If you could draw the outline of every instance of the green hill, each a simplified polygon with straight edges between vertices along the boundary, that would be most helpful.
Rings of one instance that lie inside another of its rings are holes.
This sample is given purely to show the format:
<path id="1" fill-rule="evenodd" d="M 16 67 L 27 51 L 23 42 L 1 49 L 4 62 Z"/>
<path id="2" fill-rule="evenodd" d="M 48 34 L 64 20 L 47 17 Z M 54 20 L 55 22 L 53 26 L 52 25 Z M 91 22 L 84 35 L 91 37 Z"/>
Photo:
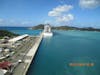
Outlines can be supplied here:
<path id="1" fill-rule="evenodd" d="M 17 36 L 19 35 L 6 30 L 0 30 L 0 38 L 3 38 L 5 36 L 12 37 Z"/>
<path id="2" fill-rule="evenodd" d="M 75 30 L 88 31 L 100 31 L 100 29 L 93 28 L 91 27 L 87 27 L 81 28 L 68 26 L 58 26 L 56 27 L 52 26 L 52 29 L 55 30 Z M 39 24 L 39 25 L 28 28 L 34 30 L 44 29 L 44 24 Z"/>
<path id="3" fill-rule="evenodd" d="M 34 30 L 40 29 L 44 29 L 44 25 L 43 24 L 39 24 L 39 25 L 32 27 L 28 28 Z"/>

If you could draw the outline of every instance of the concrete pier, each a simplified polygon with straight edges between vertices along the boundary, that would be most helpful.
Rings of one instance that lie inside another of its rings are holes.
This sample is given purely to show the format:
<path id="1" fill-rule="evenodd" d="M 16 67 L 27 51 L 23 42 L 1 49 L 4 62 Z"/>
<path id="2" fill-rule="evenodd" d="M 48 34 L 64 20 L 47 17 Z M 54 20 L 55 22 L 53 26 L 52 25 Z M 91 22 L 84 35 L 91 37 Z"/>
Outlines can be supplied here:
<path id="1" fill-rule="evenodd" d="M 41 42 L 43 37 L 42 32 L 39 38 L 35 44 L 30 50 L 27 54 L 26 56 L 28 57 L 32 57 L 30 59 L 26 59 L 25 62 L 25 63 L 29 64 L 26 66 L 25 73 L 24 71 L 23 75 L 26 75 L 27 72 L 34 57 L 36 53 Z"/>
<path id="2" fill-rule="evenodd" d="M 43 37 L 43 36 L 42 32 L 39 37 L 38 35 L 35 40 L 36 41 L 30 41 L 34 43 L 35 44 L 32 44 L 31 50 L 30 48 L 26 54 L 25 52 L 25 55 L 21 60 L 24 62 L 20 63 L 19 64 L 15 69 L 13 72 L 13 75 L 26 75 L 29 68 L 34 57 L 36 53 L 41 42 Z"/>

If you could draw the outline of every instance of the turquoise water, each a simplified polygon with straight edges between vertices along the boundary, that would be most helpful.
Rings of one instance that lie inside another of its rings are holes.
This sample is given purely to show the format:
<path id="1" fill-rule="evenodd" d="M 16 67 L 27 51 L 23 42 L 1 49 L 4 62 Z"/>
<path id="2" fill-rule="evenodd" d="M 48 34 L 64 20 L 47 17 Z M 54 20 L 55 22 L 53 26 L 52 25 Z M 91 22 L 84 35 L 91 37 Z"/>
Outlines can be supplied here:
<path id="1" fill-rule="evenodd" d="M 34 60 L 31 65 L 27 74 L 28 75 L 100 75 L 100 32 L 96 32 L 80 31 L 52 31 L 54 32 L 54 36 L 50 38 L 44 38 L 41 44 L 35 57 Z M 1 29 L 6 29 L 11 31 L 15 33 L 22 34 L 26 34 L 26 33 L 30 35 L 37 35 L 42 31 L 40 30 L 28 30 L 27 28 L 11 27 L 3 27 L 5 28 L 0 28 Z M 75 63 L 73 62 L 78 63 L 94 63 L 94 66 L 92 67 L 82 66 L 84 67 L 74 66 L 69 66 L 69 63 Z"/>
<path id="2" fill-rule="evenodd" d="M 16 33 L 21 35 L 25 34 L 34 35 L 39 35 L 41 31 L 42 30 L 29 30 L 28 27 L 0 27 L 0 29 L 5 30 L 12 31 L 10 32 Z"/>
<path id="3" fill-rule="evenodd" d="M 41 32 L 41 30 L 12 30 L 10 31 L 21 35 L 25 34 L 34 35 L 39 35 Z"/>
<path id="4" fill-rule="evenodd" d="M 91 32 L 83 31 L 85 32 L 81 31 L 54 31 L 54 36 L 50 38 L 44 38 L 34 59 L 34 60 L 31 65 L 27 74 L 28 75 L 100 75 L 100 32 Z M 81 66 L 69 66 L 69 63 L 74 63 L 72 62 L 81 63 L 94 63 L 94 66 L 89 67 L 87 66 L 79 67 Z"/>

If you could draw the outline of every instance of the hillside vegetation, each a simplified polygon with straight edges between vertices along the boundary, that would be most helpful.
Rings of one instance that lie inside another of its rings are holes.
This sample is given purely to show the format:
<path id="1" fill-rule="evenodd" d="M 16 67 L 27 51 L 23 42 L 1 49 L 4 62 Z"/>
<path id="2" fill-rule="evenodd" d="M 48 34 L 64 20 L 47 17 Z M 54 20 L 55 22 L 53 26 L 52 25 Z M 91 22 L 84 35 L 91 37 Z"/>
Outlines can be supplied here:
<path id="1" fill-rule="evenodd" d="M 52 29 L 55 30 L 75 30 L 88 31 L 100 31 L 100 29 L 92 28 L 93 27 L 89 27 L 85 28 L 87 27 L 81 28 L 76 27 L 64 26 L 58 26 L 56 27 L 52 26 Z M 34 26 L 28 29 L 36 30 L 40 29 L 44 29 L 44 24 L 40 24 L 36 26 Z"/>
<path id="2" fill-rule="evenodd" d="M 5 36 L 12 37 L 17 36 L 19 35 L 6 30 L 0 30 L 0 38 L 3 38 Z"/>

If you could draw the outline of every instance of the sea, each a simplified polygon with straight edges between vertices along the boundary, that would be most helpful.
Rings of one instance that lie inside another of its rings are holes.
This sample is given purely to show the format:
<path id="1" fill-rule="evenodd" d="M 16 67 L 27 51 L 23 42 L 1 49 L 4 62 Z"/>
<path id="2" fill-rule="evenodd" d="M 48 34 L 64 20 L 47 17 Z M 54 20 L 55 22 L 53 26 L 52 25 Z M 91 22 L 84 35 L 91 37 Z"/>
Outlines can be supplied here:
<path id="1" fill-rule="evenodd" d="M 27 73 L 27 75 L 100 75 L 100 32 L 92 31 L 80 31 L 76 30 L 70 31 L 72 30 L 68 31 L 55 30 L 53 31 L 54 35 L 55 36 L 44 38 L 43 39 L 35 56 L 34 60 L 33 60 L 29 69 Z M 35 35 L 39 35 L 42 30 L 29 30 L 28 28 L 24 27 L 0 27 L 0 29 L 5 29 L 10 31 L 21 35 L 24 34 Z M 77 65 L 71 66 L 70 64 L 73 63 L 83 63 L 87 64 L 91 63 L 94 65 L 82 66 Z"/>

